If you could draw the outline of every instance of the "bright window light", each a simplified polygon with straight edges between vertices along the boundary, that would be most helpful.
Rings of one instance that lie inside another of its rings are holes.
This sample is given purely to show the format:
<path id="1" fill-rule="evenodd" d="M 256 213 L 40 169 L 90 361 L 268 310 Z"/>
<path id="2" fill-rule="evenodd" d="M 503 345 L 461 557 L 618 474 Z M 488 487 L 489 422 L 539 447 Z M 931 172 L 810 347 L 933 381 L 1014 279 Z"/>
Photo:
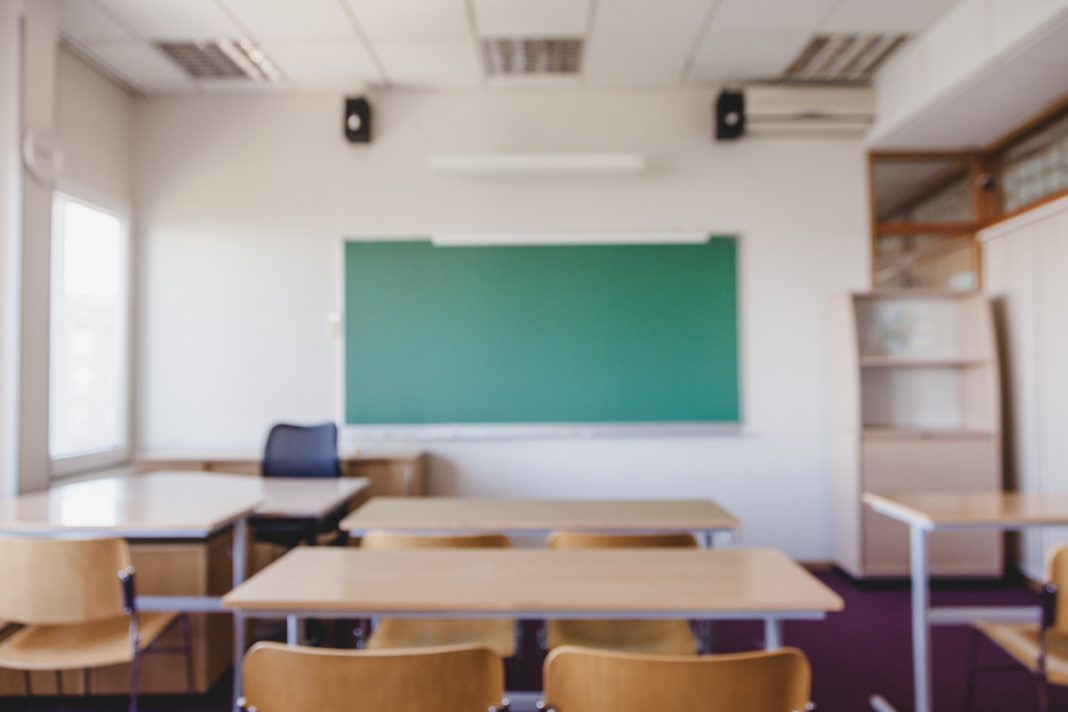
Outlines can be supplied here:
<path id="1" fill-rule="evenodd" d="M 123 460 L 127 452 L 127 241 L 124 220 L 114 213 L 59 194 L 54 198 L 51 324 L 50 453 L 57 473 Z"/>

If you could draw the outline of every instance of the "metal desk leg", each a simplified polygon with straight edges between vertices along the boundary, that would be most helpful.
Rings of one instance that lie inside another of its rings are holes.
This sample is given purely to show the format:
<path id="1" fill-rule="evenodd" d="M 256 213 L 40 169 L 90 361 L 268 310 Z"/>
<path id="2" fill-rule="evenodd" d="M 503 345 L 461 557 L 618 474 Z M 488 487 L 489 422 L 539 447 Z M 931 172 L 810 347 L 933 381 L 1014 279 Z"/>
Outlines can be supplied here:
<path id="1" fill-rule="evenodd" d="M 714 622 L 710 620 L 700 620 L 696 622 L 698 639 L 700 652 L 704 654 L 710 654 L 715 652 L 715 635 Z M 704 549 L 713 549 L 716 545 L 716 533 L 712 530 L 704 530 L 697 533 L 698 541 L 702 543 Z"/>
<path id="2" fill-rule="evenodd" d="M 768 651 L 776 650 L 782 646 L 782 622 L 779 618 L 767 617 L 765 621 L 764 649 Z"/>
<path id="3" fill-rule="evenodd" d="M 288 645 L 303 645 L 303 621 L 296 615 L 290 615 L 286 617 L 286 641 Z"/>
<path id="4" fill-rule="evenodd" d="M 246 519 L 242 519 L 237 521 L 234 525 L 232 548 L 232 577 L 234 588 L 245 580 L 247 572 L 248 528 L 248 524 Z"/>
<path id="5" fill-rule="evenodd" d="M 232 709 L 236 712 L 240 712 L 237 702 L 242 694 L 242 678 L 241 671 L 244 652 L 246 644 L 245 627 L 246 620 L 243 614 L 239 611 L 234 611 L 233 615 L 234 631 L 234 659 Z"/>
<path id="6" fill-rule="evenodd" d="M 932 693 L 930 685 L 930 661 L 931 647 L 928 623 L 929 599 L 930 594 L 929 587 L 928 552 L 927 531 L 917 524 L 911 523 L 910 529 L 911 606 L 915 705 L 915 712 L 931 712 L 933 706 Z"/>
<path id="7" fill-rule="evenodd" d="M 240 519 L 234 524 L 232 547 L 232 581 L 234 588 L 245 580 L 247 568 L 248 526 L 246 519 Z M 246 644 L 245 618 L 238 610 L 233 613 L 234 637 L 233 703 L 234 710 L 238 709 L 237 700 L 241 695 L 241 670 Z"/>

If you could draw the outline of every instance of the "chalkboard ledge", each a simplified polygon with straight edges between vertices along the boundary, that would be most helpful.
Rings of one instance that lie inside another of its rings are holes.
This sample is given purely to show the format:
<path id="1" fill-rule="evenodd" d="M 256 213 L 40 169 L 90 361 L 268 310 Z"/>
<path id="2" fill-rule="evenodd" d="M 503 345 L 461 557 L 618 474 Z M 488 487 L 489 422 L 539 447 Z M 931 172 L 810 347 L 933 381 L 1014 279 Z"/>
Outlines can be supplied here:
<path id="1" fill-rule="evenodd" d="M 345 425 L 344 438 L 350 442 L 383 441 L 470 441 L 493 440 L 572 440 L 644 437 L 649 438 L 691 438 L 747 435 L 744 424 L 736 422 L 724 423 L 709 422 L 701 423 L 571 424 L 448 424 L 418 425 Z"/>

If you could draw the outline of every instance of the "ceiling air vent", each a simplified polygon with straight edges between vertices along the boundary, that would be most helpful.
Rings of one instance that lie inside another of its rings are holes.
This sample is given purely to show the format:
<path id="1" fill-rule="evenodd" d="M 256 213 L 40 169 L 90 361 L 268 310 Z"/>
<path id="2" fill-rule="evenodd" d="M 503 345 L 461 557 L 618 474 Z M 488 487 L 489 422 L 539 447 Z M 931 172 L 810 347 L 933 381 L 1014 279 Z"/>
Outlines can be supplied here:
<path id="1" fill-rule="evenodd" d="M 160 42 L 155 45 L 180 66 L 187 74 L 196 79 L 250 80 L 258 82 L 278 82 L 281 78 L 280 74 L 263 52 L 247 39 L 232 40 L 228 39 L 217 39 L 192 42 Z"/>
<path id="2" fill-rule="evenodd" d="M 905 42 L 907 36 L 902 34 L 886 35 L 864 35 L 843 34 L 839 35 L 819 35 L 812 39 L 786 71 L 784 78 L 789 81 L 806 82 L 830 82 L 859 83 L 869 81 L 883 62 Z"/>
<path id="3" fill-rule="evenodd" d="M 553 76 L 579 75 L 583 40 L 576 38 L 533 38 L 511 39 L 494 38 L 482 40 L 483 56 L 488 75 L 492 77 Z"/>

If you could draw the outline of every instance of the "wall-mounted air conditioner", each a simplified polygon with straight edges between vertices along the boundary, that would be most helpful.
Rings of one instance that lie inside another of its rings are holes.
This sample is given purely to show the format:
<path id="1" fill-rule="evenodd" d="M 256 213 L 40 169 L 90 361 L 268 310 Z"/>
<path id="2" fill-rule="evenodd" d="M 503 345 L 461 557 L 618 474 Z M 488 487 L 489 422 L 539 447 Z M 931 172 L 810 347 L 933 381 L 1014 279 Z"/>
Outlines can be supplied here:
<path id="1" fill-rule="evenodd" d="M 752 85 L 745 88 L 746 122 L 748 131 L 798 130 L 811 131 L 863 131 L 870 127 L 875 117 L 875 102 L 874 93 L 870 88 L 848 87 L 800 87 Z"/>
<path id="2" fill-rule="evenodd" d="M 720 138 L 737 138 L 743 133 L 792 132 L 859 132 L 869 129 L 875 118 L 874 92 L 870 88 L 850 87 L 820 87 L 769 85 L 751 85 L 736 93 L 725 92 L 717 103 L 717 112 L 722 113 L 740 100 L 743 104 L 744 124 L 732 132 L 728 124 L 725 131 L 717 132 Z M 721 123 L 726 116 L 716 116 Z"/>

